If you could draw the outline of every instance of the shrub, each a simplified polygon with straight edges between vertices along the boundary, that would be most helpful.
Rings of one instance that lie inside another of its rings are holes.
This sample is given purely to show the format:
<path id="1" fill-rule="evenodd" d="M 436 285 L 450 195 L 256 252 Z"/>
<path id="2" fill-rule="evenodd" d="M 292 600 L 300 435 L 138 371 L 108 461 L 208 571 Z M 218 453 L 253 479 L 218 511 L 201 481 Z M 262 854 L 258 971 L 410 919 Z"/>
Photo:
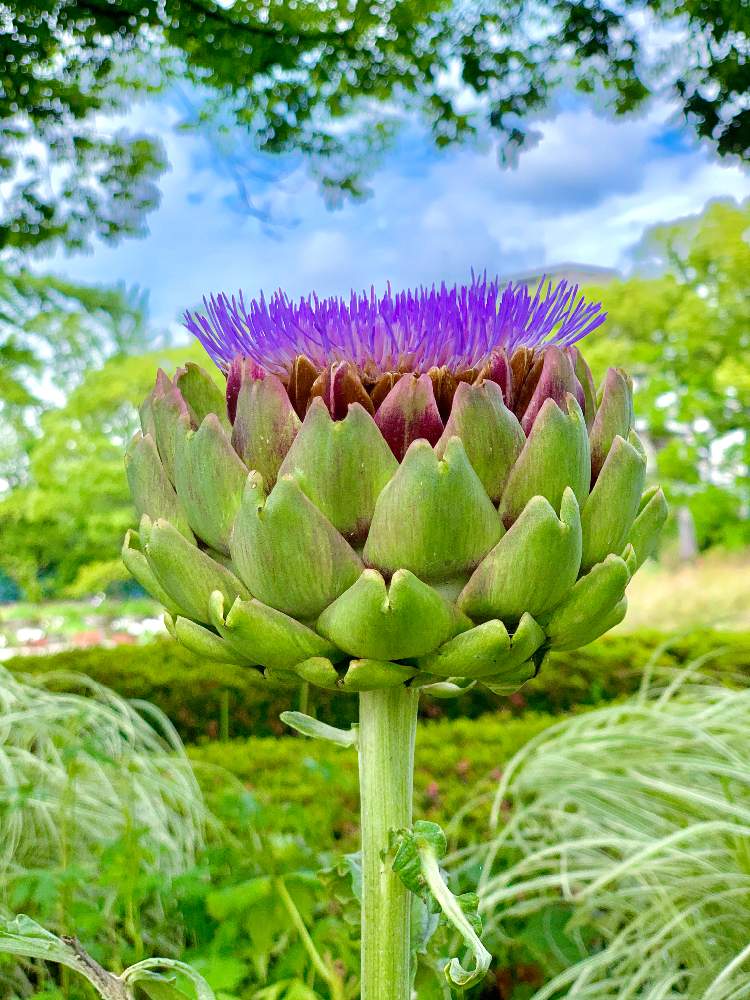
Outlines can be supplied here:
<path id="1" fill-rule="evenodd" d="M 159 707 L 172 721 L 185 742 L 195 742 L 204 738 L 278 735 L 286 731 L 279 720 L 280 711 L 295 706 L 297 696 L 294 692 L 270 690 L 254 672 L 232 666 L 205 662 L 171 641 L 162 640 L 143 646 L 76 650 L 45 657 L 16 657 L 5 662 L 8 670 L 35 673 L 59 670 L 80 672 L 115 689 L 125 698 L 148 700 Z M 479 686 L 455 701 L 423 700 L 422 714 L 429 718 L 475 717 L 504 708 L 516 716 L 528 710 L 559 713 L 578 705 L 593 705 L 628 695 L 640 685 L 643 666 L 665 638 L 655 631 L 605 637 L 585 649 L 552 655 L 539 676 L 510 698 L 499 698 Z M 737 674 L 750 675 L 750 633 L 701 630 L 674 639 L 660 660 L 676 667 L 723 647 L 712 668 L 725 681 Z M 347 727 L 356 716 L 356 699 L 351 695 L 332 695 L 315 690 L 315 714 L 331 724 Z"/>
<path id="2" fill-rule="evenodd" d="M 335 843 L 341 850 L 355 850 L 358 838 L 358 788 L 356 752 L 330 744 L 293 737 L 277 738 L 254 737 L 226 742 L 213 742 L 187 748 L 209 801 L 224 793 L 214 767 L 224 768 L 242 781 L 263 811 L 273 810 L 275 827 L 281 832 L 309 837 L 312 830 L 318 846 Z M 415 810 L 419 818 L 431 819 L 446 826 L 449 834 L 453 826 L 460 827 L 462 843 L 480 816 L 486 824 L 490 801 L 505 762 L 529 740 L 559 719 L 555 716 L 531 712 L 515 720 L 507 710 L 474 720 L 460 719 L 425 722 L 418 731 L 415 772 Z"/>

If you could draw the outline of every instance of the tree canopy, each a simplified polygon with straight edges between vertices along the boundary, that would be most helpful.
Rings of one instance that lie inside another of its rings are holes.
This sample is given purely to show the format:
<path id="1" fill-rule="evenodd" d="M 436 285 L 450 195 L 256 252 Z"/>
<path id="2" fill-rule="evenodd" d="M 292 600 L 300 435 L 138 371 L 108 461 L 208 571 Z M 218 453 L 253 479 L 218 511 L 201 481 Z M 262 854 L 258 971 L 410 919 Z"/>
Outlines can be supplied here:
<path id="1" fill-rule="evenodd" d="M 134 289 L 83 285 L 22 269 L 0 269 L 0 492 L 23 481 L 29 450 L 38 433 L 41 414 L 53 407 L 54 398 L 61 402 L 83 379 L 87 371 L 100 367 L 109 356 L 144 352 L 149 334 L 153 345 L 154 331 L 148 331 L 145 295 Z"/>
<path id="2" fill-rule="evenodd" d="M 130 133 L 112 123 L 138 97 L 178 84 L 189 91 L 197 109 L 193 123 L 228 132 L 238 129 L 262 152 L 304 154 L 325 190 L 362 195 L 367 166 L 406 116 L 422 120 L 438 146 L 494 135 L 506 160 L 533 137 L 533 116 L 550 110 L 560 89 L 575 89 L 618 114 L 635 110 L 652 93 L 671 95 L 699 136 L 711 142 L 721 154 L 747 155 L 750 148 L 747 63 L 750 7 L 732 0 L 658 0 L 645 6 L 635 0 L 504 0 L 328 0 L 236 0 L 230 4 L 207 0 L 0 0 L 0 119 L 3 131 L 0 177 L 7 191 L 0 220 L 0 250 L 84 248 L 96 237 L 105 241 L 142 232 L 145 215 L 158 201 L 156 182 L 166 164 L 158 142 L 152 136 Z"/>
<path id="3" fill-rule="evenodd" d="M 750 369 L 747 363 L 750 345 L 750 201 L 740 205 L 729 200 L 710 203 L 702 214 L 653 227 L 646 232 L 636 252 L 639 275 L 595 291 L 610 314 L 604 333 L 587 346 L 587 355 L 599 363 L 623 365 L 636 380 L 636 410 L 654 454 L 657 474 L 674 502 L 688 505 L 694 515 L 700 546 L 750 543 Z"/>
<path id="4" fill-rule="evenodd" d="M 0 553 L 0 574 L 5 573 L 29 597 L 61 593 L 80 582 L 83 593 L 94 592 L 127 575 L 118 556 L 124 532 L 135 520 L 126 480 L 123 457 L 127 443 L 138 426 L 137 405 L 153 386 L 156 369 L 161 365 L 171 370 L 186 360 L 195 360 L 214 370 L 204 352 L 196 345 L 129 357 L 119 355 L 87 373 L 62 406 L 49 409 L 41 418 L 40 432 L 26 446 L 27 465 L 22 483 L 0 500 L 0 532 L 4 538 Z"/>

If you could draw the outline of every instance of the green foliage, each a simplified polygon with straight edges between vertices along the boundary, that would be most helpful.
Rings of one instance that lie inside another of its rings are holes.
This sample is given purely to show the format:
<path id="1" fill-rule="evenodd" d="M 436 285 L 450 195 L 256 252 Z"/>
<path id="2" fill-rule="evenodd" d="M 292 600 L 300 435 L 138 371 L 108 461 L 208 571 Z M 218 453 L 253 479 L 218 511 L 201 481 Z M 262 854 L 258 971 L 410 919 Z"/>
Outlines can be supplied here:
<path id="1" fill-rule="evenodd" d="M 161 832 L 160 825 L 174 821 L 184 846 L 197 834 L 191 820 L 178 818 L 189 808 L 201 816 L 203 808 L 192 789 L 185 788 L 184 757 L 163 755 L 164 742 L 126 706 L 100 689 L 81 699 L 73 677 L 54 675 L 31 686 L 0 676 L 1 692 L 25 698 L 24 723 L 5 740 L 34 747 L 35 758 L 53 763 L 45 749 L 54 743 L 60 752 L 55 764 L 60 786 L 40 802 L 25 795 L 31 762 L 20 754 L 8 776 L 1 820 L 4 832 L 32 822 L 32 814 L 54 816 L 67 806 L 63 822 L 49 824 L 52 852 L 28 837 L 3 843 L 5 857 L 12 855 L 12 877 L 4 876 L 2 908 L 23 912 L 57 933 L 76 933 L 94 958 L 115 972 L 155 951 L 188 961 L 222 997 L 300 997 L 306 1000 L 355 1000 L 359 959 L 358 912 L 350 878 L 357 861 L 342 859 L 339 852 L 356 848 L 358 805 L 356 752 L 294 737 L 215 743 L 192 750 L 195 772 L 209 807 L 205 845 L 180 853 L 174 837 Z M 460 720 L 427 724 L 418 755 L 417 808 L 444 822 L 469 798 L 474 806 L 461 822 L 462 836 L 485 820 L 500 766 L 531 737 L 555 720 L 535 715 L 520 721 L 494 716 L 477 723 Z M 26 996 L 31 982 L 69 1000 L 87 997 L 75 977 L 62 978 L 60 995 L 53 988 L 54 979 L 39 966 L 25 967 L 26 981 L 17 962 L 0 960 L 3 996 Z M 338 993 L 319 971 L 336 969 Z M 168 782 L 151 780 L 165 767 L 173 769 Z M 45 735 L 36 746 L 30 742 L 39 728 Z M 144 760 L 141 755 L 150 741 L 155 752 Z M 97 822 L 96 792 L 103 797 Z M 306 943 L 299 929 L 300 920 L 310 937 Z M 436 947 L 445 947 L 445 936 L 436 936 Z M 101 779 L 117 779 L 111 790 Z M 430 972 L 427 955 L 422 977 Z"/>
<path id="2" fill-rule="evenodd" d="M 644 234 L 637 257 L 645 273 L 656 273 L 656 277 L 635 277 L 596 289 L 608 314 L 606 337 L 592 337 L 586 355 L 595 368 L 610 364 L 622 365 L 635 380 L 635 409 L 655 458 L 656 476 L 675 505 L 686 504 L 694 515 L 700 548 L 716 544 L 739 546 L 750 544 L 750 476 L 750 380 L 746 359 L 750 344 L 750 302 L 747 276 L 750 271 L 750 246 L 745 238 L 750 224 L 750 204 L 719 201 L 710 204 L 702 214 L 651 228 Z"/>
<path id="3" fill-rule="evenodd" d="M 211 805 L 223 794 L 220 787 L 213 790 L 204 777 L 215 772 L 202 770 L 207 765 L 224 768 L 240 779 L 263 809 L 274 813 L 276 828 L 284 834 L 300 837 L 312 829 L 319 844 L 336 844 L 339 851 L 357 850 L 359 831 L 357 754 L 318 740 L 301 742 L 298 738 L 252 737 L 246 740 L 218 741 L 188 748 Z M 505 711 L 476 720 L 456 719 L 425 723 L 419 728 L 415 768 L 415 808 L 418 816 L 443 824 L 450 837 L 455 831 L 450 817 L 461 817 L 460 837 L 470 837 L 481 817 L 486 818 L 492 793 L 504 762 L 531 738 L 558 720 L 555 716 L 531 712 L 516 720 Z"/>
<path id="4" fill-rule="evenodd" d="M 508 765 L 497 789 L 488 827 L 461 859 L 470 880 L 480 874 L 479 896 L 488 944 L 510 972 L 515 964 L 534 963 L 540 989 L 536 999 L 584 995 L 595 1000 L 618 1000 L 624 996 L 700 998 L 704 1000 L 727 1000 L 747 993 L 750 798 L 749 689 L 727 690 L 700 676 L 695 663 L 689 677 L 660 676 L 636 698 L 565 720 L 520 751 Z"/>
<path id="5" fill-rule="evenodd" d="M 58 964 L 83 976 L 104 1000 L 131 1000 L 135 985 L 151 1000 L 187 1000 L 188 994 L 180 988 L 184 979 L 189 981 L 196 1000 L 214 1000 L 213 994 L 204 979 L 189 966 L 177 960 L 165 958 L 149 958 L 130 966 L 118 975 L 106 971 L 88 955 L 75 938 L 62 938 L 53 934 L 24 914 L 9 920 L 0 919 L 0 952 L 28 959 L 37 959 Z M 158 968 L 169 971 L 168 975 L 158 972 Z"/>
<path id="6" fill-rule="evenodd" d="M 271 689 L 251 670 L 202 660 L 168 639 L 139 647 L 95 648 L 69 651 L 45 657 L 18 657 L 6 661 L 6 667 L 15 672 L 78 671 L 114 688 L 125 697 L 151 701 L 166 713 L 187 743 L 220 735 L 222 706 L 227 702 L 230 736 L 275 736 L 287 731 L 279 719 L 280 712 L 295 707 L 296 693 Z M 511 697 L 499 697 L 481 688 L 474 689 L 454 700 L 421 699 L 424 718 L 474 717 L 503 709 L 515 715 L 529 711 L 563 713 L 579 705 L 593 705 L 633 693 L 640 683 L 643 666 L 665 638 L 656 631 L 605 637 L 586 648 L 569 653 L 553 653 L 540 674 Z M 750 673 L 750 633 L 704 630 L 673 639 L 659 661 L 679 666 L 721 647 L 722 651 L 711 667 L 725 680 Z M 313 691 L 315 714 L 323 721 L 346 730 L 356 718 L 356 698 L 351 695 Z"/>
<path id="7" fill-rule="evenodd" d="M 231 5 L 205 0 L 124 0 L 116 4 L 81 4 L 72 0 L 7 0 L 1 7 L 6 26 L 0 45 L 4 73 L 0 109 L 5 138 L 0 173 L 7 191 L 0 227 L 0 248 L 88 247 L 93 237 L 109 241 L 143 232 L 145 215 L 159 200 L 154 182 L 166 165 L 159 144 L 150 137 L 102 127 L 107 116 L 131 108 L 133 100 L 180 81 L 198 105 L 191 125 L 207 129 L 225 148 L 233 130 L 242 144 L 232 167 L 242 174 L 249 137 L 259 151 L 305 154 L 326 193 L 362 195 L 362 171 L 392 135 L 399 119 L 419 118 L 427 125 L 438 148 L 492 133 L 502 138 L 507 156 L 527 140 L 527 119 L 549 107 L 560 85 L 572 86 L 620 114 L 637 108 L 652 91 L 669 91 L 699 134 L 713 143 L 720 153 L 746 155 L 749 146 L 747 112 L 735 97 L 745 89 L 742 69 L 747 25 L 743 6 L 720 2 L 649 5 L 648 36 L 635 28 L 628 5 L 597 2 L 450 3 L 440 0 L 378 4 L 337 0 L 333 3 L 239 0 Z M 672 20 L 679 15 L 680 49 L 675 52 Z M 55 190 L 47 181 L 55 172 Z"/>
<path id="8" fill-rule="evenodd" d="M 559 973 L 568 981 L 605 968 L 613 972 L 596 980 L 602 998 L 614 997 L 633 973 L 713 977 L 747 936 L 744 898 L 747 873 L 745 786 L 740 763 L 746 753 L 748 695 L 704 684 L 675 687 L 667 698 L 641 697 L 562 720 L 559 716 L 528 712 L 516 719 L 507 712 L 422 723 L 417 742 L 415 812 L 447 830 L 450 889 L 461 895 L 481 883 L 482 938 L 496 958 L 492 978 L 501 996 L 524 1000 Z M 79 933 L 87 949 L 116 972 L 152 949 L 142 912 L 134 931 L 127 921 L 129 893 L 161 896 L 164 908 L 157 917 L 164 950 L 194 965 L 223 1000 L 354 1000 L 358 993 L 357 859 L 349 854 L 358 841 L 357 758 L 353 750 L 291 736 L 216 742 L 190 748 L 190 756 L 211 813 L 207 845 L 180 875 L 150 861 L 134 881 L 133 875 L 152 851 L 151 834 L 137 823 L 126 841 L 106 822 L 94 827 L 85 858 L 73 849 L 64 862 L 31 864 L 28 853 L 13 875 L 16 897 L 34 920 L 59 929 L 59 893 L 65 891 L 65 926 Z M 460 939 L 434 923 L 416 928 L 430 944 L 421 954 L 417 983 L 419 1000 L 446 1000 L 443 970 L 448 955 L 462 955 Z M 68 729 L 66 752 L 57 763 L 72 780 L 84 779 L 92 764 L 110 765 L 96 753 L 108 741 L 124 742 L 122 733 L 112 734 L 100 710 L 91 732 Z M 31 987 L 48 1000 L 82 1000 L 86 995 L 75 978 L 57 979 L 33 965 L 20 977 L 17 965 L 0 962 L 6 997 L 28 996 Z M 28 690 L 29 719 L 44 715 L 32 700 L 43 692 L 59 735 L 66 727 L 52 688 L 72 686 L 70 676 Z M 677 643 L 668 665 L 680 667 L 695 655 L 707 657 L 718 637 L 707 634 Z M 748 667 L 748 636 L 728 636 L 720 674 Z M 669 947 L 663 947 L 665 908 L 676 916 L 688 904 L 698 920 L 668 922 Z M 10 781 L 6 818 L 31 807 Z M 711 902 L 715 889 L 740 889 L 719 912 Z M 730 922 L 718 941 L 709 930 L 714 916 Z M 121 802 L 127 803 L 131 771 L 122 769 Z M 92 912 L 91 898 L 110 900 L 103 912 Z M 618 950 L 619 930 L 638 935 Z M 638 932 L 644 911 L 653 933 Z M 321 971 L 335 970 L 336 991 Z M 81 716 L 100 693 L 76 707 Z M 525 748 L 538 737 L 541 746 L 532 755 Z M 491 901 L 505 890 L 511 895 L 500 903 Z M 170 780 L 161 793 L 175 796 Z M 123 705 L 121 720 L 133 718 Z"/>
<path id="9" fill-rule="evenodd" d="M 96 370 L 90 371 L 61 408 L 48 411 L 41 419 L 40 434 L 29 444 L 25 482 L 0 501 L 0 530 L 4 539 L 0 557 L 0 568 L 31 597 L 62 590 L 70 585 L 73 593 L 81 593 L 85 587 L 128 577 L 118 560 L 123 534 L 135 519 L 128 491 L 123 462 L 124 448 L 138 425 L 134 401 L 143 397 L 152 385 L 158 365 L 172 367 L 184 360 L 206 361 L 204 352 L 196 345 L 139 356 L 113 358 Z"/>
<path id="10" fill-rule="evenodd" d="M 147 341 L 145 296 L 133 289 L 80 285 L 59 278 L 6 267 L 0 270 L 0 440 L 0 496 L 8 488 L 22 483 L 28 467 L 28 451 L 39 432 L 39 416 L 50 407 L 49 400 L 53 393 L 66 394 L 82 381 L 86 372 L 102 365 L 109 356 L 144 350 Z"/>
<path id="11" fill-rule="evenodd" d="M 170 890 L 175 881 L 193 869 L 203 848 L 207 816 L 197 783 L 173 729 L 153 708 L 148 711 L 148 721 L 113 693 L 81 678 L 20 680 L 0 668 L 0 699 L 6 717 L 14 720 L 0 732 L 0 769 L 4 777 L 0 791 L 0 912 L 28 912 L 56 934 L 78 934 L 92 942 L 94 958 L 115 968 L 162 950 L 174 956 L 181 946 L 181 938 L 164 925 L 165 912 L 174 912 Z M 0 964 L 0 982 L 13 977 L 15 967 Z"/>
<path id="12" fill-rule="evenodd" d="M 439 825 L 429 821 L 417 820 L 411 829 L 398 831 L 394 836 L 395 855 L 391 864 L 407 888 L 423 902 L 428 914 L 440 912 L 442 925 L 458 932 L 473 961 L 473 967 L 466 970 L 456 956 L 443 963 L 444 976 L 452 985 L 465 988 L 483 982 L 491 962 L 491 956 L 481 943 L 482 921 L 477 911 L 478 897 L 473 891 L 456 895 L 450 890 L 440 863 L 447 849 L 447 839 Z"/>
<path id="13" fill-rule="evenodd" d="M 177 985 L 183 987 L 184 972 L 171 959 L 185 956 L 224 997 L 245 996 L 270 985 L 280 992 L 267 995 L 323 1000 L 330 993 L 315 977 L 310 947 L 294 927 L 302 920 L 319 955 L 334 955 L 344 969 L 357 970 L 358 944 L 350 926 L 342 925 L 314 873 L 332 862 L 327 850 L 306 828 L 293 837 L 280 821 L 274 804 L 267 809 L 226 771 L 203 765 L 202 776 L 216 812 L 208 813 L 182 749 L 167 724 L 151 706 L 140 706 L 142 716 L 111 692 L 70 676 L 52 675 L 26 683 L 0 669 L 0 698 L 15 721 L 0 734 L 0 764 L 4 778 L 0 802 L 0 951 L 61 961 L 70 953 L 27 920 L 7 925 L 1 918 L 8 912 L 23 912 L 53 933 L 78 936 L 93 959 L 116 973 L 129 965 L 128 981 L 152 969 L 147 955 L 167 955 L 154 964 L 181 973 Z M 62 972 L 58 984 L 41 963 L 24 964 L 0 954 L 0 993 L 7 998 L 28 997 L 37 986 L 46 995 L 76 1000 L 91 997 L 78 979 Z M 164 991 L 143 981 L 138 985 L 156 1000 L 168 1000 Z M 331 995 L 332 1000 L 353 1000 L 357 985 L 350 985 L 346 994 Z M 32 949 L 40 944 L 48 946 L 46 956 Z"/>

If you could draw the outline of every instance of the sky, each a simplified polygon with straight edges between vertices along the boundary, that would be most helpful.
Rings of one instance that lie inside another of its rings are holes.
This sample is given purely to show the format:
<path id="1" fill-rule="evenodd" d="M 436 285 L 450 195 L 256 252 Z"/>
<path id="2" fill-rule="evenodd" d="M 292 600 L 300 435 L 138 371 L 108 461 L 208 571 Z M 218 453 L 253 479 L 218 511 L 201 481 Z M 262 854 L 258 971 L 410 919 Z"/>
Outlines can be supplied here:
<path id="1" fill-rule="evenodd" d="M 371 177 L 372 197 L 331 210 L 302 162 L 282 171 L 260 159 L 250 196 L 264 218 L 239 210 L 236 184 L 205 139 L 176 130 L 180 115 L 176 106 L 137 105 L 123 125 L 161 136 L 172 169 L 161 178 L 162 204 L 148 217 L 148 236 L 111 247 L 100 245 L 90 254 L 53 260 L 51 269 L 81 281 L 136 285 L 149 291 L 151 315 L 158 327 L 171 327 L 179 338 L 179 315 L 209 292 L 241 290 L 251 296 L 281 287 L 291 295 L 347 293 L 351 288 L 467 280 L 471 269 L 504 275 L 566 261 L 629 269 L 631 249 L 647 226 L 700 211 L 709 198 L 750 196 L 750 170 L 722 161 L 692 138 L 668 105 L 655 103 L 645 115 L 615 119 L 596 115 L 587 105 L 572 106 L 536 126 L 542 136 L 534 148 L 521 154 L 516 168 L 500 168 L 493 149 L 459 148 L 439 153 L 417 128 L 408 129 Z"/>

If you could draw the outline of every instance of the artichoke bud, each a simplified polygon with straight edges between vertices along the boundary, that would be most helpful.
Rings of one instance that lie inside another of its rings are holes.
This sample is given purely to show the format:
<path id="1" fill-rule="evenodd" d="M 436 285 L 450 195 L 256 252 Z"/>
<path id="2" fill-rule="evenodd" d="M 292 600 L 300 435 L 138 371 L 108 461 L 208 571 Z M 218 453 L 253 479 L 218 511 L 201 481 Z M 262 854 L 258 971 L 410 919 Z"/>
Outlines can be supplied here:
<path id="1" fill-rule="evenodd" d="M 556 606 L 576 581 L 581 561 L 582 533 L 578 504 L 572 490 L 566 486 L 560 508 L 560 517 L 544 496 L 533 496 L 516 521 L 479 565 L 466 585 L 458 600 L 459 607 L 473 619 L 483 620 L 498 618 L 515 623 L 527 612 L 536 617 Z"/>
<path id="2" fill-rule="evenodd" d="M 153 519 L 163 518 L 169 521 L 183 534 L 192 541 L 193 536 L 185 510 L 167 475 L 158 453 L 155 443 L 151 435 L 144 436 L 137 432 L 128 447 L 125 457 L 125 467 L 131 496 L 139 517 L 145 514 Z"/>
<path id="3" fill-rule="evenodd" d="M 292 406 L 284 386 L 276 376 L 268 375 L 262 378 L 246 378 L 238 388 L 233 407 L 233 424 L 231 442 L 236 452 L 248 467 L 260 473 L 270 488 L 276 480 L 280 467 L 300 428 L 300 420 Z"/>
<path id="4" fill-rule="evenodd" d="M 515 415 L 504 405 L 502 391 L 494 381 L 487 379 L 477 384 L 459 383 L 454 396 L 453 405 L 442 435 L 434 449 L 439 458 L 444 457 L 450 438 L 457 437 L 461 439 L 469 461 L 493 502 L 499 501 L 510 471 L 523 448 L 526 437 Z"/>
<path id="5" fill-rule="evenodd" d="M 617 435 L 627 440 L 633 423 L 632 382 L 625 372 L 616 368 L 609 368 L 598 394 L 598 407 L 590 431 L 591 457 L 591 480 L 593 484 L 599 474 L 611 446 Z"/>
<path id="6" fill-rule="evenodd" d="M 196 424 L 200 425 L 209 413 L 215 414 L 228 431 L 229 423 L 226 412 L 226 394 L 222 391 L 214 380 L 203 368 L 189 361 L 185 366 L 177 370 L 174 377 L 174 387 L 178 390 L 188 406 Z"/>
<path id="7" fill-rule="evenodd" d="M 220 591 L 227 601 L 232 601 L 238 596 L 249 597 L 248 592 L 239 579 L 227 568 L 212 559 L 195 545 L 187 540 L 166 520 L 152 521 L 145 515 L 141 522 L 141 544 L 149 565 L 158 582 L 170 597 L 173 604 L 184 616 L 202 623 L 209 623 L 209 598 L 214 591 Z"/>
<path id="8" fill-rule="evenodd" d="M 530 290 L 480 277 L 465 289 L 431 288 L 338 300 L 263 298 L 246 307 L 244 299 L 212 298 L 206 315 L 186 320 L 226 378 L 225 392 L 197 365 L 186 365 L 170 380 L 163 371 L 140 411 L 142 429 L 126 451 L 127 478 L 142 527 L 126 536 L 122 557 L 131 574 L 167 609 L 166 626 L 177 641 L 204 658 L 251 666 L 258 683 L 289 689 L 303 681 L 331 690 L 370 691 L 408 683 L 438 697 L 457 697 L 477 682 L 506 695 L 535 674 L 552 648 L 571 649 L 589 642 L 621 620 L 626 608 L 625 586 L 641 562 L 654 550 L 667 513 L 661 490 L 644 490 L 646 455 L 633 429 L 632 386 L 623 371 L 609 369 L 597 399 L 590 370 L 575 344 L 604 320 L 598 305 L 585 303 L 567 283 Z"/>
<path id="9" fill-rule="evenodd" d="M 367 535 L 377 499 L 398 468 L 398 463 L 369 413 L 356 403 L 350 405 L 348 414 L 341 420 L 335 422 L 321 399 L 313 399 L 301 429 L 283 461 L 279 474 L 291 477 L 302 491 L 345 537 L 354 543 L 363 542 Z"/>
<path id="10" fill-rule="evenodd" d="M 640 502 L 638 513 L 629 535 L 629 541 L 635 550 L 638 568 L 653 553 L 657 545 L 660 534 L 668 514 L 668 509 L 664 493 L 657 485 L 644 492 Z"/>
<path id="11" fill-rule="evenodd" d="M 537 495 L 545 497 L 554 509 L 559 510 L 565 488 L 571 488 L 581 507 L 588 495 L 590 480 L 590 453 L 585 421 L 578 401 L 568 393 L 562 410 L 552 398 L 544 402 L 518 458 L 511 471 L 500 502 L 499 511 L 506 529 L 514 522 L 531 498 Z"/>
<path id="12" fill-rule="evenodd" d="M 473 569 L 503 532 L 497 513 L 476 472 L 472 469 L 460 438 L 451 438 L 441 460 L 426 441 L 418 440 L 411 445 L 402 463 L 377 500 L 370 530 L 363 553 L 365 562 L 389 574 L 406 567 L 422 579 L 445 580 L 459 573 Z"/>
<path id="13" fill-rule="evenodd" d="M 393 660 L 417 657 L 431 651 L 459 631 L 470 627 L 471 622 L 431 587 L 407 570 L 397 570 L 388 587 L 381 574 L 369 568 L 363 572 L 357 581 L 323 612 L 317 622 L 317 631 L 353 657 L 381 660 Z"/>
<path id="14" fill-rule="evenodd" d="M 419 376 L 408 374 L 400 378 L 383 402 L 375 415 L 375 422 L 399 463 L 403 459 L 412 442 L 422 438 L 434 446 L 444 430 L 434 393 L 433 382 L 427 374 Z"/>
<path id="15" fill-rule="evenodd" d="M 266 498 L 257 476 L 249 476 L 230 537 L 231 560 L 251 593 L 261 601 L 304 621 L 315 618 L 356 580 L 363 568 L 361 559 L 332 524 L 305 495 L 290 476 L 279 479 Z"/>
<path id="16" fill-rule="evenodd" d="M 196 431 L 188 430 L 178 438 L 176 472 L 176 489 L 192 529 L 206 544 L 225 554 L 229 553 L 229 535 L 240 505 L 248 470 L 232 446 L 217 414 L 209 413 Z"/>

